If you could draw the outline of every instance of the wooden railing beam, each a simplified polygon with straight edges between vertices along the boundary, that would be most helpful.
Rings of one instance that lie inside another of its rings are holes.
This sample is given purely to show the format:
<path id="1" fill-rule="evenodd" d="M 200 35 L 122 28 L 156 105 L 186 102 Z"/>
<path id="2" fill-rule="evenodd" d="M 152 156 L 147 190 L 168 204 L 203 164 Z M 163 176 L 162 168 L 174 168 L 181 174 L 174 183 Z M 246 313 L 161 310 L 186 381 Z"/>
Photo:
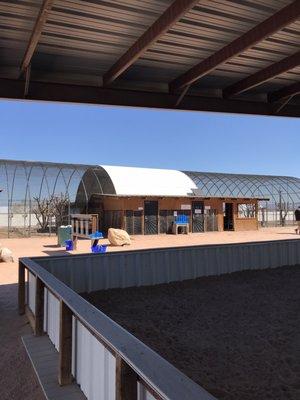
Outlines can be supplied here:
<path id="1" fill-rule="evenodd" d="M 137 374 L 133 370 L 121 357 L 117 355 L 116 358 L 116 400 L 137 400 Z"/>
<path id="2" fill-rule="evenodd" d="M 36 336 L 40 336 L 44 333 L 43 329 L 44 315 L 44 284 L 40 278 L 36 276 L 36 282 L 35 303 L 35 326 L 34 333 Z"/>
<path id="3" fill-rule="evenodd" d="M 18 310 L 20 315 L 23 315 L 25 312 L 25 267 L 21 261 L 19 261 L 18 283 Z"/>
<path id="4" fill-rule="evenodd" d="M 66 385 L 72 383 L 72 312 L 68 306 L 60 299 L 60 324 L 59 347 L 59 374 L 58 379 L 60 385 Z"/>

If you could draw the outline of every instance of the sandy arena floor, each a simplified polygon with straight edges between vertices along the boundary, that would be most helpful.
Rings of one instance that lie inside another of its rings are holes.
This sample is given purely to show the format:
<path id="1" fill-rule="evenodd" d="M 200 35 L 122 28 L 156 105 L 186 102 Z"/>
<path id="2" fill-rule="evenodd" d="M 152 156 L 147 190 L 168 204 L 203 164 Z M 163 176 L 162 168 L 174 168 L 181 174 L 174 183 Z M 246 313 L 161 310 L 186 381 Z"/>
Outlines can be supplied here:
<path id="1" fill-rule="evenodd" d="M 0 263 L 0 350 L 0 400 L 35 400 L 44 399 L 35 376 L 20 339 L 21 335 L 28 333 L 30 329 L 25 317 L 17 315 L 17 281 L 18 277 L 17 262 L 19 257 L 30 256 L 43 256 L 89 252 L 90 241 L 86 240 L 80 241 L 76 252 L 67 253 L 64 249 L 56 246 L 56 237 L 36 237 L 20 239 L 0 239 L 1 246 L 10 248 L 13 252 L 15 263 Z M 281 228 L 262 229 L 257 232 L 214 232 L 210 233 L 173 236 L 169 235 L 149 236 L 135 236 L 131 246 L 116 248 L 110 247 L 107 251 L 132 250 L 145 248 L 223 243 L 243 242 L 265 240 L 300 239 L 300 236 L 295 235 L 293 227 Z"/>
<path id="2" fill-rule="evenodd" d="M 233 274 L 149 287 L 116 289 L 94 293 L 84 296 L 105 313 L 172 363 L 183 372 L 221 400 L 273 400 L 300 399 L 300 267 L 288 267 L 271 270 L 238 272 Z"/>

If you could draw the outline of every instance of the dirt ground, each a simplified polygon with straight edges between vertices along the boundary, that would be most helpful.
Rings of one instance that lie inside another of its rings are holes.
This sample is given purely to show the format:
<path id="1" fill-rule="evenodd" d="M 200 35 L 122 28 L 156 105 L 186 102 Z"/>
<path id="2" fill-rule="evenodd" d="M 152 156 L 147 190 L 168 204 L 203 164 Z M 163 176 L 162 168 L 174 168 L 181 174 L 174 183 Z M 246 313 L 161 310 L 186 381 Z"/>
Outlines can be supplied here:
<path id="1" fill-rule="evenodd" d="M 300 400 L 300 266 L 261 271 L 245 271 L 219 277 L 210 277 L 170 284 L 159 285 L 152 287 L 117 289 L 93 293 L 84 296 L 105 313 L 172 363 L 179 369 L 219 399 L 228 400 L 277 400 Z"/>
<path id="2" fill-rule="evenodd" d="M 36 237 L 32 238 L 0 238 L 1 247 L 7 247 L 13 251 L 15 263 L 0 263 L 0 385 L 0 400 L 39 400 L 44 398 L 28 358 L 21 342 L 21 335 L 31 332 L 25 316 L 20 317 L 17 312 L 17 284 L 18 276 L 17 263 L 19 257 L 62 255 L 67 255 L 90 252 L 90 240 L 79 241 L 78 251 L 67 252 L 62 248 L 57 246 L 57 239 L 53 237 Z M 132 250 L 146 248 L 224 243 L 246 242 L 250 241 L 294 239 L 299 240 L 300 236 L 295 235 L 293 227 L 286 228 L 272 228 L 246 232 L 212 232 L 203 234 L 177 235 L 137 236 L 133 238 L 131 246 L 117 248 L 109 246 L 108 251 Z"/>
<path id="3" fill-rule="evenodd" d="M 17 278 L 16 267 L 12 264 L 0 264 L 0 275 L 1 279 L 0 294 L 0 395 L 0 400 L 41 400 L 45 399 L 21 340 L 21 336 L 32 332 L 26 318 L 17 314 Z"/>
<path id="4" fill-rule="evenodd" d="M 216 232 L 194 233 L 187 235 L 169 235 L 165 234 L 157 235 L 139 235 L 133 236 L 131 245 L 122 247 L 115 247 L 109 246 L 107 251 L 119 251 L 155 248 L 185 246 L 232 243 L 239 243 L 257 241 L 266 241 L 291 239 L 300 240 L 300 235 L 296 235 L 293 227 L 263 228 L 257 231 L 225 232 Z M 66 255 L 90 252 L 91 240 L 79 240 L 77 251 L 66 252 L 64 248 L 57 246 L 57 238 L 53 236 L 49 237 L 41 236 L 43 237 L 21 238 L 0 238 L 0 244 L 4 247 L 10 248 L 13 252 L 16 262 L 19 257 L 62 255 Z M 100 244 L 109 244 L 107 239 L 103 239 Z"/>

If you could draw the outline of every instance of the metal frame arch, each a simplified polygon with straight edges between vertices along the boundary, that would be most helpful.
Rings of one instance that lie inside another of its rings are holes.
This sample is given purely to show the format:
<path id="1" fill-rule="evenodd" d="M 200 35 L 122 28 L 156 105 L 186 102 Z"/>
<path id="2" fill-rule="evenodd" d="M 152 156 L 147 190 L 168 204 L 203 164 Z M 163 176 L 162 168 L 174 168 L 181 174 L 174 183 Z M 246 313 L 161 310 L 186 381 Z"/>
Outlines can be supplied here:
<path id="1" fill-rule="evenodd" d="M 86 171 L 80 176 L 80 180 L 77 188 L 77 194 L 78 192 L 78 188 L 79 190 L 80 183 L 82 183 L 84 191 L 85 197 L 86 208 L 87 210 L 88 201 L 88 197 L 86 187 L 83 179 L 82 179 L 84 175 L 84 174 Z M 79 171 L 76 167 L 75 171 L 79 174 Z"/>

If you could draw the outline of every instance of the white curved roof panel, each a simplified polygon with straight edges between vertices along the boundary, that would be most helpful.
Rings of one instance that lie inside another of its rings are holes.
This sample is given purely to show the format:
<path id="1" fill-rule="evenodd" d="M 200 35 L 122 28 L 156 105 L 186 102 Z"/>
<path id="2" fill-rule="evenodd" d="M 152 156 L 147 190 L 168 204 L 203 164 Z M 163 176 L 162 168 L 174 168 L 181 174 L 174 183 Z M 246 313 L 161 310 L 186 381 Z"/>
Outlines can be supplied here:
<path id="1" fill-rule="evenodd" d="M 110 166 L 101 165 L 102 168 L 106 170 L 112 181 L 117 195 L 136 195 L 159 196 L 186 196 L 192 194 L 192 189 L 198 189 L 193 180 L 181 171 L 165 169 L 141 168 L 132 167 Z"/>

